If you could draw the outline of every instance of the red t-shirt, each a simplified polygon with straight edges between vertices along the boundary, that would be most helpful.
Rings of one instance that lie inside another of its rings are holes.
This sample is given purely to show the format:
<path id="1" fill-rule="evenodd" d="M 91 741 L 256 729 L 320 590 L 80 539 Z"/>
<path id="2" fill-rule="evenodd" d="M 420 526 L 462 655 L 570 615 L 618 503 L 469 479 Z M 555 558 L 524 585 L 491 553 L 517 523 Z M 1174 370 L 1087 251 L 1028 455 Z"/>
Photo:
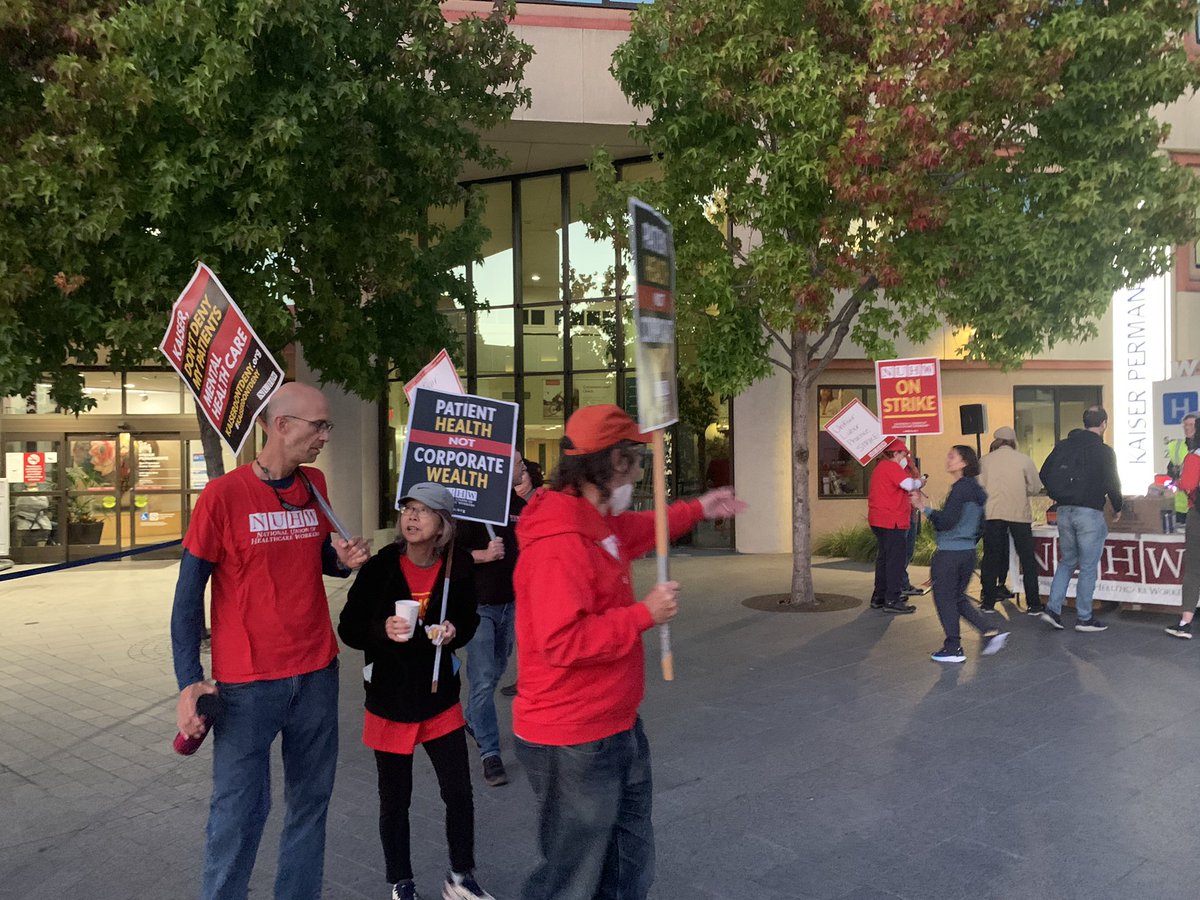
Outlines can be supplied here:
<path id="1" fill-rule="evenodd" d="M 320 670 L 330 664 L 338 651 L 322 577 L 321 547 L 332 529 L 302 480 L 297 476 L 289 488 L 277 491 L 259 479 L 248 463 L 209 483 L 200 495 L 183 544 L 192 555 L 213 563 L 211 616 L 213 676 L 216 681 L 243 682 L 284 678 Z M 315 468 L 303 468 L 314 488 L 326 494 L 324 475 Z"/>
<path id="2" fill-rule="evenodd" d="M 412 562 L 405 554 L 401 554 L 399 560 L 400 567 L 409 588 L 412 600 L 417 601 L 420 605 L 418 617 L 420 623 L 425 624 L 431 595 L 441 568 L 441 561 L 430 567 L 421 567 Z M 440 611 L 440 605 L 435 614 Z"/>

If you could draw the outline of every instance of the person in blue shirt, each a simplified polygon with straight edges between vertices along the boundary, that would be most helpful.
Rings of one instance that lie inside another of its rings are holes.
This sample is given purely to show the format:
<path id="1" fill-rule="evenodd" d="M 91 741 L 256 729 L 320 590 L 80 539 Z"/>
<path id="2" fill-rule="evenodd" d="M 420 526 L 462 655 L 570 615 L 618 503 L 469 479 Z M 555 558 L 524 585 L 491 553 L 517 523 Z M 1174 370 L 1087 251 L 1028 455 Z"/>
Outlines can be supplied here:
<path id="1" fill-rule="evenodd" d="M 923 491 L 914 491 L 911 496 L 913 508 L 922 509 L 934 527 L 937 547 L 931 565 L 932 586 L 935 606 L 945 634 L 944 646 L 930 655 L 935 662 L 962 663 L 966 658 L 961 645 L 959 621 L 963 617 L 984 636 L 983 655 L 992 655 L 1004 647 L 1009 635 L 989 626 L 982 613 L 965 593 L 976 566 L 976 548 L 980 534 L 987 495 L 976 479 L 980 471 L 978 456 L 971 447 L 955 444 L 947 454 L 946 469 L 952 480 L 952 486 L 942 509 L 936 510 L 929 505 Z"/>

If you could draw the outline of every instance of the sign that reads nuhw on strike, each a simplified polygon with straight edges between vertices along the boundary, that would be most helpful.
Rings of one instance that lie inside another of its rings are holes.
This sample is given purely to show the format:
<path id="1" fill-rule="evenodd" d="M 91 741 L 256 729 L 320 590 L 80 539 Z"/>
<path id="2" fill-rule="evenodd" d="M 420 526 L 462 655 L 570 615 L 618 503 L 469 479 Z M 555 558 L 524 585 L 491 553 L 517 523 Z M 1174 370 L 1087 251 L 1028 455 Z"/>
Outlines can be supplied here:
<path id="1" fill-rule="evenodd" d="M 234 453 L 238 453 L 253 428 L 254 419 L 284 379 L 282 370 L 212 271 L 202 262 L 172 308 L 170 322 L 160 346 L 161 351 L 189 388 L 207 419 Z"/>
<path id="2" fill-rule="evenodd" d="M 413 485 L 423 482 L 434 482 L 445 486 L 455 498 L 454 517 L 499 525 L 508 524 L 513 458 L 518 410 L 517 403 L 470 395 L 453 394 L 419 388 L 414 391 L 410 409 L 405 453 L 397 491 L 396 506 Z"/>

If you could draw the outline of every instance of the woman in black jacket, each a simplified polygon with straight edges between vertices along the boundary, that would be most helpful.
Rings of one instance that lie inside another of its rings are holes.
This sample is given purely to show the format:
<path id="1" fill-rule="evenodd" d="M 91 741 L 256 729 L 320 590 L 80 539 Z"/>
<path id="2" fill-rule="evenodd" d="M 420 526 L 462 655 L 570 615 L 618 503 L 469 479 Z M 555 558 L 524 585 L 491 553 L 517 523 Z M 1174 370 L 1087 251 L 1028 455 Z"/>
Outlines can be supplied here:
<path id="1" fill-rule="evenodd" d="M 411 797 L 413 752 L 422 743 L 435 769 L 446 808 L 446 830 L 451 865 L 441 892 L 444 900 L 493 900 L 474 879 L 474 811 L 455 650 L 469 642 L 478 625 L 470 554 L 454 548 L 453 498 L 445 487 L 430 482 L 415 485 L 401 501 L 397 541 L 381 550 L 361 568 L 340 617 L 338 633 L 345 644 L 364 651 L 366 696 L 363 741 L 376 752 L 380 804 L 380 833 L 393 900 L 420 900 L 413 881 L 408 814 Z M 414 629 L 407 617 L 397 614 L 396 601 L 413 600 L 419 604 L 418 625 Z M 447 613 L 439 623 L 447 563 L 451 569 Z M 430 690 L 438 644 L 443 647 L 434 692 Z"/>

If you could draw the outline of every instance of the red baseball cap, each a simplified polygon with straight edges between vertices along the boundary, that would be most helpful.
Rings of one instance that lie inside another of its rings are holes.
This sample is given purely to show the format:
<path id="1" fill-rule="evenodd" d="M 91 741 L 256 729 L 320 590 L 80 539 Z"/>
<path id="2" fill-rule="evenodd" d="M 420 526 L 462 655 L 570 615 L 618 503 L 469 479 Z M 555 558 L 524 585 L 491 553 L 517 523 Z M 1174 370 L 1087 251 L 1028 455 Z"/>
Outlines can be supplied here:
<path id="1" fill-rule="evenodd" d="M 907 452 L 908 448 L 906 444 L 902 439 L 893 437 L 886 445 L 883 452 L 887 453 L 894 452 Z"/>
<path id="2" fill-rule="evenodd" d="M 563 450 L 563 454 L 574 456 L 595 453 L 614 446 L 623 441 L 630 441 L 644 444 L 651 443 L 652 435 L 642 433 L 633 419 L 618 406 L 611 404 L 602 404 L 582 408 L 573 413 L 566 424 L 565 435 L 573 447 Z"/>

